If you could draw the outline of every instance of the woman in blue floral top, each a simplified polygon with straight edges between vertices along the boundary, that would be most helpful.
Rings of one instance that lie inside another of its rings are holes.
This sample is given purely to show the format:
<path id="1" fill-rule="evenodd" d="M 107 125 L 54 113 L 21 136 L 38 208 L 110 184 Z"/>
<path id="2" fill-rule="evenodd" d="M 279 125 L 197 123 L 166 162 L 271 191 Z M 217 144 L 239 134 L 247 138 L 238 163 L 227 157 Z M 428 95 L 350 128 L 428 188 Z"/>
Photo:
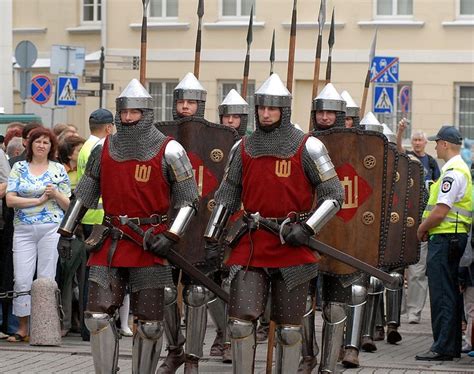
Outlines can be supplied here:
<path id="1" fill-rule="evenodd" d="M 19 161 L 13 165 L 8 181 L 6 200 L 8 206 L 14 208 L 14 223 L 13 252 L 15 291 L 30 291 L 35 271 L 38 278 L 55 278 L 58 258 L 57 245 L 59 238 L 57 231 L 58 227 L 69 204 L 69 197 L 71 193 L 69 179 L 64 167 L 60 163 L 55 162 L 57 145 L 56 137 L 51 130 L 41 127 L 32 131 L 29 135 L 26 161 Z M 13 342 L 25 340 L 28 334 L 28 319 L 31 309 L 31 296 L 19 296 L 13 300 L 13 313 L 19 317 L 19 328 L 16 334 L 10 337 L 9 341 Z"/>

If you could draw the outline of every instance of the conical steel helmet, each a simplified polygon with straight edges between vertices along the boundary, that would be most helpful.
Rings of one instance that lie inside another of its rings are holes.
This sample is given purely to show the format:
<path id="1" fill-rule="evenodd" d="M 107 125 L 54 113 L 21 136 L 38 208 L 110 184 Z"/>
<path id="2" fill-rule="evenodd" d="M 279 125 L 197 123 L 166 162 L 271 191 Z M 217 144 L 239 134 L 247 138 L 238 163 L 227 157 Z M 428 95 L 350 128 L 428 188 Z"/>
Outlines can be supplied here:
<path id="1" fill-rule="evenodd" d="M 318 111 L 325 110 L 329 111 L 346 112 L 346 104 L 344 100 L 341 96 L 337 91 L 332 83 L 328 83 L 319 94 L 316 98 L 313 99 L 312 106 L 312 111 Z"/>
<path id="2" fill-rule="evenodd" d="M 348 91 L 344 90 L 341 94 L 341 96 L 345 102 L 346 104 L 346 116 L 351 117 L 359 117 L 360 113 L 360 109 L 356 102 L 355 102 L 351 96 Z"/>
<path id="3" fill-rule="evenodd" d="M 255 105 L 258 106 L 291 107 L 292 95 L 284 85 L 277 73 L 273 73 L 260 87 L 255 93 Z"/>
<path id="4" fill-rule="evenodd" d="M 191 100 L 206 101 L 207 93 L 206 89 L 202 86 L 198 79 L 195 77 L 193 73 L 189 72 L 185 76 L 177 85 L 174 90 L 174 96 L 175 100 Z"/>
<path id="5" fill-rule="evenodd" d="M 367 130 L 377 131 L 378 132 L 383 133 L 383 127 L 375 116 L 372 112 L 368 112 L 360 122 L 360 126 Z"/>
<path id="6" fill-rule="evenodd" d="M 382 123 L 383 129 L 383 133 L 386 137 L 388 139 L 389 143 L 396 144 L 397 141 L 396 136 L 390 128 L 384 123 Z"/>
<path id="7" fill-rule="evenodd" d="M 124 109 L 153 109 L 153 101 L 152 97 L 139 81 L 136 79 L 132 79 L 116 100 L 116 107 L 118 112 Z"/>
<path id="8" fill-rule="evenodd" d="M 232 89 L 226 96 L 222 102 L 219 106 L 218 111 L 219 109 L 219 115 L 238 114 L 249 114 L 249 106 L 248 104 L 235 89 Z"/>

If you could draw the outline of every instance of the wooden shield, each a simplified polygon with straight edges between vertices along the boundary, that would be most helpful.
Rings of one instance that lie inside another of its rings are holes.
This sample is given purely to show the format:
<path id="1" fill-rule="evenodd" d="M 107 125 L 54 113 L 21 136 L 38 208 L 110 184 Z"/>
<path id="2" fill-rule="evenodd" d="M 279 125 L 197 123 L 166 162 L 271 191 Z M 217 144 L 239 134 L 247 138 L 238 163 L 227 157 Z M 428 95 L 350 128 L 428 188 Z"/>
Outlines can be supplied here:
<path id="1" fill-rule="evenodd" d="M 315 133 L 317 137 L 325 144 L 345 192 L 345 199 L 341 209 L 324 227 L 317 238 L 322 241 L 373 266 L 378 267 L 379 263 L 379 246 L 384 241 L 383 233 L 386 205 L 386 195 L 388 160 L 388 141 L 382 134 L 371 131 L 365 131 L 357 129 L 334 128 L 322 133 Z M 321 272 L 342 276 L 354 273 L 356 269 L 330 258 L 322 257 L 320 264 Z"/>
<path id="2" fill-rule="evenodd" d="M 201 118 L 189 117 L 177 121 L 161 122 L 155 124 L 161 132 L 176 139 L 185 149 L 191 162 L 199 191 L 200 201 L 197 215 L 192 218 L 187 231 L 177 248 L 184 257 L 193 264 L 204 261 L 204 232 L 215 204 L 213 197 L 222 179 L 229 152 L 236 141 L 240 138 L 237 132 L 229 127 L 213 123 Z M 171 217 L 175 216 L 174 212 L 170 212 Z"/>
<path id="3" fill-rule="evenodd" d="M 386 268 L 392 269 L 405 266 L 403 258 L 403 250 L 405 242 L 405 231 L 406 227 L 405 222 L 407 214 L 408 200 L 409 168 L 409 157 L 404 154 L 398 153 L 393 146 L 394 151 L 397 152 L 398 160 L 395 175 L 394 187 L 390 199 L 392 201 L 389 220 L 387 238 L 385 245 L 380 249 L 379 258 L 379 264 Z"/>
<path id="4" fill-rule="evenodd" d="M 406 226 L 404 246 L 402 254 L 403 259 L 406 265 L 411 265 L 416 263 L 419 261 L 420 253 L 420 243 L 417 238 L 417 229 L 421 222 L 424 204 L 423 202 L 424 196 L 424 170 L 422 164 L 417 160 L 409 159 L 409 166 L 410 174 L 408 186 L 408 198 Z"/>

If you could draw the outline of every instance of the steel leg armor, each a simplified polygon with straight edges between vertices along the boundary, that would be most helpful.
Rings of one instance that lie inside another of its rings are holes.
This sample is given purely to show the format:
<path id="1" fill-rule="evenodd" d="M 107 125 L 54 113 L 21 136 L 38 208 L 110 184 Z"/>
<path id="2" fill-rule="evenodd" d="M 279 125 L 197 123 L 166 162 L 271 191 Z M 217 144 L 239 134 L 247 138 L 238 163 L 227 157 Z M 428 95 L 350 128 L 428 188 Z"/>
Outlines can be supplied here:
<path id="1" fill-rule="evenodd" d="M 400 319 L 402 299 L 403 287 L 403 281 L 404 283 L 403 275 L 397 272 L 392 272 L 390 275 L 398 280 L 396 287 L 386 288 L 386 304 L 387 312 L 386 310 L 387 326 L 387 340 L 390 344 L 394 344 L 402 340 L 402 336 L 398 333 L 397 329 L 400 324 Z"/>
<path id="2" fill-rule="evenodd" d="M 276 329 L 277 344 L 276 349 L 276 361 L 275 365 L 277 374 L 293 373 L 297 371 L 300 356 L 302 336 L 301 331 L 301 326 L 278 325 Z"/>
<path id="3" fill-rule="evenodd" d="M 207 322 L 207 303 L 211 297 L 211 292 L 206 288 L 200 285 L 186 285 L 184 291 L 183 299 L 187 307 L 186 310 L 186 343 L 185 350 L 186 356 L 193 356 L 199 359 L 203 357 L 203 348 Z"/>
<path id="4" fill-rule="evenodd" d="M 343 303 L 330 302 L 326 302 L 323 308 L 323 321 L 321 359 L 321 363 L 319 369 L 319 373 L 335 373 L 335 369 L 343 341 L 344 326 L 347 318 L 346 307 Z"/>
<path id="5" fill-rule="evenodd" d="M 298 373 L 311 373 L 312 369 L 316 366 L 317 362 L 317 356 L 319 352 L 319 347 L 318 347 L 315 335 L 315 314 L 313 308 L 313 300 L 314 296 L 308 295 L 307 297 L 306 312 L 303 318 L 302 335 L 302 358 L 299 366 Z"/>
<path id="6" fill-rule="evenodd" d="M 223 344 L 230 343 L 230 337 L 227 330 L 228 309 L 226 303 L 217 297 L 212 300 L 208 302 L 207 306 L 211 317 L 218 330 L 222 332 L 223 340 Z M 230 292 L 230 283 L 226 277 L 222 283 L 222 287 L 226 292 Z"/>
<path id="7" fill-rule="evenodd" d="M 252 374 L 254 371 L 254 366 L 256 343 L 256 336 L 255 323 L 252 321 L 239 320 L 231 317 L 229 320 L 229 329 L 232 341 L 233 371 L 234 374 Z"/>
<path id="8" fill-rule="evenodd" d="M 160 356 L 163 338 L 163 321 L 144 321 L 138 320 L 137 331 L 133 338 L 132 361 L 132 373 L 137 374 L 155 374 Z"/>
<path id="9" fill-rule="evenodd" d="M 90 332 L 90 336 L 91 350 L 96 374 L 105 374 L 116 373 L 118 369 L 119 341 L 119 335 L 115 325 L 116 319 L 105 313 L 96 313 L 88 311 L 84 311 L 84 321 L 86 326 Z"/>
<path id="10" fill-rule="evenodd" d="M 348 316 L 346 324 L 346 330 L 344 343 L 345 347 L 352 347 L 358 350 L 360 349 L 360 341 L 362 329 L 363 319 L 365 309 L 367 300 L 367 290 L 365 286 L 353 284 L 352 286 L 352 299 L 348 306 Z"/>
<path id="11" fill-rule="evenodd" d="M 370 277 L 368 290 L 367 303 L 366 305 L 362 331 L 362 349 L 369 351 L 375 351 L 376 348 L 373 342 L 373 337 L 376 319 L 377 310 L 381 299 L 383 295 L 384 288 L 383 284 L 379 279 L 374 277 Z"/>

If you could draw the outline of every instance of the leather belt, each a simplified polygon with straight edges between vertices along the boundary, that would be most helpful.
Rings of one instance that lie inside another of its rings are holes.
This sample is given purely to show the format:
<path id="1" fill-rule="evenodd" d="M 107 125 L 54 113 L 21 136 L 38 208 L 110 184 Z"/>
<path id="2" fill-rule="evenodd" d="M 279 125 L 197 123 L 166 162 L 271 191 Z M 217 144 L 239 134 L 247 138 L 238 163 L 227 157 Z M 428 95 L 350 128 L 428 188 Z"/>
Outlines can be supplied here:
<path id="1" fill-rule="evenodd" d="M 306 220 L 310 217 L 313 212 L 291 212 L 285 217 L 265 217 L 265 219 L 273 221 L 279 224 L 281 224 L 290 217 L 290 222 L 294 223 L 297 222 L 301 222 Z M 246 217 L 250 217 L 251 212 L 245 212 Z"/>
<path id="2" fill-rule="evenodd" d="M 166 215 L 153 214 L 148 217 L 134 217 L 128 218 L 128 220 L 139 226 L 144 225 L 149 225 L 156 226 L 160 224 L 166 223 L 168 220 L 168 216 Z M 120 220 L 120 216 L 115 216 L 105 215 L 104 218 L 104 222 L 109 224 L 113 224 L 114 221 L 119 222 Z"/>

